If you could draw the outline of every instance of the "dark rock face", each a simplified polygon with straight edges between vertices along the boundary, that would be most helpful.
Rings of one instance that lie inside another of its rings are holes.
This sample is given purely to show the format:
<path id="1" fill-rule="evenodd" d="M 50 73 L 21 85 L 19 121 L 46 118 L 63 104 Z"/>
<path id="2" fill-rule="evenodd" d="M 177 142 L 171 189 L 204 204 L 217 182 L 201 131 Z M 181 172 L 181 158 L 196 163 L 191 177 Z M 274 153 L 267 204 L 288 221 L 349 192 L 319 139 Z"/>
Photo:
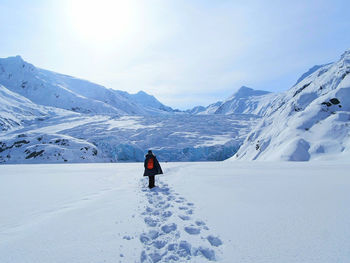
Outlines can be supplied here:
<path id="1" fill-rule="evenodd" d="M 330 107 L 332 104 L 329 102 L 323 102 L 320 104 L 325 105 L 328 107 Z"/>
<path id="2" fill-rule="evenodd" d="M 339 104 L 340 102 L 337 98 L 333 98 L 329 100 L 331 101 L 330 102 L 335 105 Z"/>

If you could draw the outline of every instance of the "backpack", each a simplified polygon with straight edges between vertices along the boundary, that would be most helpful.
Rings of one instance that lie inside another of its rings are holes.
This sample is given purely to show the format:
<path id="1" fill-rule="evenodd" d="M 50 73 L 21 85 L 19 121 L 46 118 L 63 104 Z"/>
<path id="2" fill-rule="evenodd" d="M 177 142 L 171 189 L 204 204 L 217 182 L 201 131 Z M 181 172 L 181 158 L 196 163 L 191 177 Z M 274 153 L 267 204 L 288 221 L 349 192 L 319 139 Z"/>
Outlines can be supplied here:
<path id="1" fill-rule="evenodd" d="M 153 169 L 154 167 L 154 162 L 153 158 L 149 158 L 148 162 L 147 163 L 147 169 Z"/>

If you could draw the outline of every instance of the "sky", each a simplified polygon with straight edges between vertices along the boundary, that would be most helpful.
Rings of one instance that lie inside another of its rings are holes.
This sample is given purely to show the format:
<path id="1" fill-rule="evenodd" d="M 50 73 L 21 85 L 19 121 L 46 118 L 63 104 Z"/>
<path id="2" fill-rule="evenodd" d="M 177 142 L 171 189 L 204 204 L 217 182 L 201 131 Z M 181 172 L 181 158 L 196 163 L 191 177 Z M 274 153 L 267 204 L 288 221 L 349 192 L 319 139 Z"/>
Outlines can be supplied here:
<path id="1" fill-rule="evenodd" d="M 153 95 L 163 103 L 174 108 L 186 109 L 199 105 L 204 106 L 229 97 L 240 87 L 244 85 L 256 89 L 281 92 L 290 88 L 302 74 L 314 65 L 336 61 L 345 50 L 350 48 L 350 0 L 301 0 L 287 1 L 267 0 L 263 1 L 245 0 L 124 0 L 30 0 L 0 0 L 0 57 L 19 56 L 38 67 L 81 78 L 115 89 L 136 93 L 141 90 Z"/>

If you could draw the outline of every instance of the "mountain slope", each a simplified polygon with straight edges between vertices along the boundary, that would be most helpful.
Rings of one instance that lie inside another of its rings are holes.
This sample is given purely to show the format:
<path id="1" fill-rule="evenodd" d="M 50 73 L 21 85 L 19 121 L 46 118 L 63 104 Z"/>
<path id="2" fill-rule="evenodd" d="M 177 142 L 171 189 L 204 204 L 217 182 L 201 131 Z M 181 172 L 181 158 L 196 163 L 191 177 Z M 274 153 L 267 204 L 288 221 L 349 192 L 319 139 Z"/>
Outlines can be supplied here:
<path id="1" fill-rule="evenodd" d="M 305 161 L 322 158 L 337 158 L 350 155 L 350 49 L 341 56 L 340 60 L 334 63 L 320 68 L 305 78 L 298 84 L 279 96 L 273 103 L 271 108 L 276 109 L 267 113 L 267 115 L 256 127 L 247 138 L 233 159 L 256 160 L 272 160 Z"/>
<path id="2" fill-rule="evenodd" d="M 261 116 L 265 116 L 265 112 L 269 110 L 271 103 L 278 95 L 267 91 L 257 90 L 242 86 L 239 90 L 230 97 L 223 101 L 219 101 L 206 107 L 196 107 L 188 111 L 189 113 L 194 114 L 221 114 L 225 115 L 232 114 L 252 114 Z"/>
<path id="3" fill-rule="evenodd" d="M 175 111 L 170 107 L 166 106 L 156 99 L 154 96 L 150 95 L 143 91 L 139 91 L 138 93 L 134 94 L 128 94 L 130 93 L 124 91 L 114 90 L 113 92 L 123 96 L 124 97 L 135 104 L 140 105 L 143 107 L 144 113 L 154 114 L 165 113 L 172 113 Z"/>
<path id="4" fill-rule="evenodd" d="M 316 65 L 311 68 L 306 72 L 303 74 L 302 75 L 297 81 L 295 85 L 296 85 L 302 81 L 304 79 L 313 73 L 321 68 L 323 68 L 324 67 L 326 71 L 327 66 L 331 65 L 333 63 L 328 63 L 326 64 L 320 65 Z"/>
<path id="5" fill-rule="evenodd" d="M 10 90 L 23 96 L 40 105 L 50 106 L 87 114 L 98 114 L 121 115 L 129 114 L 136 115 L 147 114 L 150 110 L 145 108 L 136 100 L 132 100 L 128 97 L 111 89 L 108 89 L 100 85 L 84 80 L 61 74 L 38 68 L 24 61 L 20 56 L 0 59 L 0 83 Z M 159 108 L 157 103 L 156 108 L 160 113 L 165 110 Z"/>
<path id="6" fill-rule="evenodd" d="M 165 111 L 171 112 L 173 111 L 172 108 L 164 105 L 155 98 L 154 96 L 150 95 L 143 91 L 139 91 L 138 93 L 134 94 L 130 94 L 129 96 L 133 101 L 137 102 L 137 103 L 149 108 L 154 108 Z"/>
<path id="7" fill-rule="evenodd" d="M 28 125 L 36 121 L 39 122 L 51 117 L 58 116 L 63 116 L 72 115 L 73 113 L 65 110 L 49 107 L 42 106 L 35 104 L 26 98 L 15 93 L 0 85 L 0 130 L 5 131 L 9 130 L 13 128 L 18 128 L 24 125 Z"/>
<path id="8" fill-rule="evenodd" d="M 230 114 L 234 113 L 243 114 L 243 113 L 248 114 L 264 115 L 265 109 L 269 106 L 270 102 L 275 95 L 270 93 L 270 92 L 258 90 L 254 90 L 248 87 L 242 86 L 235 94 L 226 100 L 215 110 L 214 114 Z"/>
<path id="9" fill-rule="evenodd" d="M 0 60 L 0 84 L 4 85 L 6 88 L 27 98 L 36 104 L 55 107 L 82 113 L 94 113 L 121 114 L 121 111 L 105 103 L 96 100 L 92 100 L 74 91 L 75 90 L 64 82 L 70 77 L 64 75 L 58 74 L 48 71 L 39 69 L 26 62 L 21 57 L 17 56 Z"/>

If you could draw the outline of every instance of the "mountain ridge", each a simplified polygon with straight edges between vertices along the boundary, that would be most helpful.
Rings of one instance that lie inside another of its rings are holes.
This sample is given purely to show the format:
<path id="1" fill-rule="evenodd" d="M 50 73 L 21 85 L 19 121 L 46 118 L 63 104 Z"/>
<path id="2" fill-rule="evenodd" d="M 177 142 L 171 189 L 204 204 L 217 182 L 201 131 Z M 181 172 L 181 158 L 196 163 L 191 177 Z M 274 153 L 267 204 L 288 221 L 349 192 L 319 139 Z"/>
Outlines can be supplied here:
<path id="1" fill-rule="evenodd" d="M 253 89 L 245 86 L 241 86 L 236 92 L 225 100 L 216 102 L 207 106 L 208 107 L 198 106 L 193 108 L 187 111 L 187 113 L 204 115 L 209 114 L 219 114 L 223 115 L 236 114 L 254 114 L 259 116 L 263 116 L 267 110 L 268 104 L 269 99 L 273 99 L 277 94 L 267 91 Z"/>
<path id="2" fill-rule="evenodd" d="M 103 86 L 85 80 L 43 69 L 38 68 L 31 64 L 23 60 L 21 56 L 14 56 L 16 57 L 0 58 L 0 83 L 10 90 L 23 96 L 40 105 L 51 106 L 82 113 L 118 115 L 133 114 L 141 115 L 168 112 L 172 111 L 172 109 L 162 104 L 152 96 L 144 92 L 142 98 L 152 99 L 156 105 L 155 109 L 151 104 L 146 106 L 141 103 L 132 95 L 121 91 L 108 89 Z"/>

